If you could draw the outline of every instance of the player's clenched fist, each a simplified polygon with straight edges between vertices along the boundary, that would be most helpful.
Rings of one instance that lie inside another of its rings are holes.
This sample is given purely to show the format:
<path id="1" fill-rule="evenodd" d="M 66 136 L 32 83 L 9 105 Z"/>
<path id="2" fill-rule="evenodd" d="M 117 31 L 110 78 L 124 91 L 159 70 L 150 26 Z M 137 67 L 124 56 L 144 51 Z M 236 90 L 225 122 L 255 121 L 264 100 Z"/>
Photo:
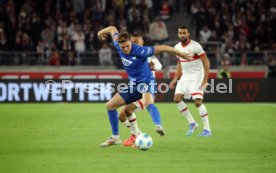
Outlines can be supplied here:
<path id="1" fill-rule="evenodd" d="M 99 34 L 98 32 L 98 39 L 101 41 L 103 41 L 107 39 L 107 35 L 105 34 Z"/>

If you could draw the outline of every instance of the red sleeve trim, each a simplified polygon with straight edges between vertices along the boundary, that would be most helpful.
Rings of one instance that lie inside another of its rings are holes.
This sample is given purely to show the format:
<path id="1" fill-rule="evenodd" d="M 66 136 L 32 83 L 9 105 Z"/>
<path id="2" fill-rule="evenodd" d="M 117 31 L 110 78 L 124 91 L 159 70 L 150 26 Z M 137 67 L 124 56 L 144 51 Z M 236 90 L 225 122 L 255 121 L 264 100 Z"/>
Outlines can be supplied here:
<path id="1" fill-rule="evenodd" d="M 206 57 L 206 53 L 204 51 L 202 54 L 198 55 L 200 57 L 205 55 Z"/>
<path id="2" fill-rule="evenodd" d="M 195 54 L 192 58 L 194 59 L 187 61 L 189 60 L 180 60 L 179 58 L 179 62 L 188 62 L 196 60 L 200 58 L 205 55 L 207 54 L 205 52 L 199 55 L 197 55 Z"/>

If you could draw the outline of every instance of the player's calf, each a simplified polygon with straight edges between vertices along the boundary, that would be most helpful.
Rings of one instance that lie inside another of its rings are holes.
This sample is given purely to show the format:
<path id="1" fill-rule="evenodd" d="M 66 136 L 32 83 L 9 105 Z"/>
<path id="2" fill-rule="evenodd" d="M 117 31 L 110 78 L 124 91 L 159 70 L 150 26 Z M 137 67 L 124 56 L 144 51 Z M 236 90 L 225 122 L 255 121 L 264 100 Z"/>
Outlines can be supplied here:
<path id="1" fill-rule="evenodd" d="M 133 103 L 128 105 L 127 105 L 125 109 L 125 114 L 127 118 L 127 119 L 129 122 L 131 127 L 132 133 L 136 136 L 138 135 L 140 130 L 139 130 L 137 122 L 135 113 L 132 112 L 136 109 L 135 103 L 134 105 Z"/>
<path id="2" fill-rule="evenodd" d="M 153 121 L 156 126 L 156 131 L 159 135 L 160 133 L 160 136 L 164 136 L 165 134 L 164 129 L 161 124 L 161 119 L 160 114 L 157 108 L 154 104 L 150 104 L 147 108 L 147 109 L 150 114 Z"/>
<path id="3" fill-rule="evenodd" d="M 130 130 L 131 130 L 132 133 L 131 126 L 128 120 L 124 114 L 121 114 L 121 111 L 119 114 L 119 118 L 120 122 L 124 125 Z"/>
<path id="4" fill-rule="evenodd" d="M 108 140 L 101 144 L 99 145 L 103 147 L 114 145 L 121 143 L 121 141 L 119 135 L 119 127 L 118 113 L 116 109 L 116 108 L 121 106 L 125 104 L 125 102 L 118 92 L 117 94 L 115 94 L 111 100 L 106 103 L 107 112 L 112 131 L 112 137 L 108 139 Z"/>
<path id="5" fill-rule="evenodd" d="M 126 121 L 127 120 L 125 112 L 125 108 L 124 108 L 120 110 L 119 115 L 119 119 L 122 123 Z"/>
<path id="6" fill-rule="evenodd" d="M 183 100 L 182 100 L 176 104 L 176 106 L 179 111 L 182 115 L 184 115 L 187 120 L 189 124 L 191 124 L 195 123 L 195 121 L 187 106 Z"/>

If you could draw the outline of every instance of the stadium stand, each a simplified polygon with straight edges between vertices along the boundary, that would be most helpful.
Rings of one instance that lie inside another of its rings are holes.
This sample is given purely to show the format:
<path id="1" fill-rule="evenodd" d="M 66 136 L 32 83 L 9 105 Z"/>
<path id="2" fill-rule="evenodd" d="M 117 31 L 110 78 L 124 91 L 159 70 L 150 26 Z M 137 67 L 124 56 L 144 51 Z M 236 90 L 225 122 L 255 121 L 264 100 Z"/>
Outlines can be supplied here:
<path id="1" fill-rule="evenodd" d="M 251 66 L 246 70 L 255 71 L 261 69 L 267 73 L 274 74 L 276 53 L 275 34 L 275 22 L 276 8 L 272 1 L 256 1 L 252 0 L 236 1 L 220 0 L 222 1 L 206 0 L 125 0 L 113 1 L 101 0 L 42 0 L 38 1 L 32 0 L 1 0 L 0 5 L 0 60 L 1 70 L 5 66 L 39 66 L 43 65 L 58 66 L 97 66 L 104 65 L 105 69 L 122 68 L 111 42 L 105 43 L 100 43 L 96 36 L 98 30 L 108 25 L 115 25 L 122 31 L 142 33 L 147 44 L 156 44 L 165 43 L 173 46 L 177 41 L 176 28 L 180 25 L 187 25 L 191 31 L 191 38 L 199 41 L 204 47 L 210 60 L 212 69 L 217 70 L 222 66 L 240 71 L 246 66 Z M 160 58 L 165 68 L 166 74 L 172 69 L 177 61 L 173 58 L 168 58 L 169 55 L 162 54 Z M 106 61 L 100 61 L 99 57 L 105 57 Z"/>

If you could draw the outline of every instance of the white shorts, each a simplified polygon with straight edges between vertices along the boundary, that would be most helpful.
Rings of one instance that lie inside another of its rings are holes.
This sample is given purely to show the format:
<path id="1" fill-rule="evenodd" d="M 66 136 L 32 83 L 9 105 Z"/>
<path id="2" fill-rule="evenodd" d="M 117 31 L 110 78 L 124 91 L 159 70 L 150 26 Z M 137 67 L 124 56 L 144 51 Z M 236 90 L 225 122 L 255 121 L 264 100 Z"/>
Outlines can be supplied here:
<path id="1" fill-rule="evenodd" d="M 192 97 L 193 100 L 198 99 L 203 99 L 204 91 L 199 89 L 199 88 L 201 84 L 201 81 L 197 80 L 191 80 L 185 79 L 187 80 L 179 80 L 176 87 L 175 92 L 175 94 L 183 94 L 185 99 L 190 99 Z"/>

